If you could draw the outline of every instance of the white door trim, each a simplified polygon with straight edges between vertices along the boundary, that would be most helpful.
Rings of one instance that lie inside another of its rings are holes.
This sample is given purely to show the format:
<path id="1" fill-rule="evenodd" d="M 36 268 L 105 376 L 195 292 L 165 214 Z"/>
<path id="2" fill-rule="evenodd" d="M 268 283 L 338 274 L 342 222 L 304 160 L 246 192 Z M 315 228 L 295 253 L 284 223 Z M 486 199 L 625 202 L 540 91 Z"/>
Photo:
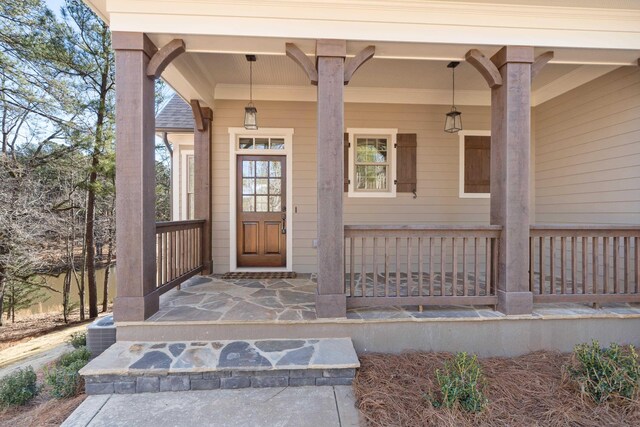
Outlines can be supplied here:
<path id="1" fill-rule="evenodd" d="M 293 152 L 292 141 L 294 132 L 294 128 L 261 128 L 257 130 L 248 130 L 242 127 L 233 127 L 228 129 L 229 135 L 229 205 L 230 209 L 229 226 L 229 239 L 230 243 L 229 254 L 230 263 L 228 269 L 232 272 L 257 270 L 264 271 L 293 271 Z M 272 268 L 258 267 L 254 268 L 238 268 L 237 263 L 237 223 L 236 200 L 237 159 L 237 155 L 277 155 L 286 157 L 286 213 L 287 217 L 286 224 L 287 229 L 286 240 L 287 251 L 286 258 L 286 267 Z M 238 139 L 244 137 L 259 137 L 284 138 L 285 144 L 284 150 L 273 150 L 239 149 Z"/>

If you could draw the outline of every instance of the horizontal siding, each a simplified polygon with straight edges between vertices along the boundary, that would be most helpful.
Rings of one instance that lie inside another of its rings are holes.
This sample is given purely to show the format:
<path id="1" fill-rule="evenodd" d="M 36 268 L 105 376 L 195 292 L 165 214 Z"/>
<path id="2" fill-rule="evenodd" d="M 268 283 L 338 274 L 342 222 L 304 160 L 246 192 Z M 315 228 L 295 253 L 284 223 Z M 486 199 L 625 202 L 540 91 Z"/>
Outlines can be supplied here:
<path id="1" fill-rule="evenodd" d="M 534 116 L 535 138 L 535 205 L 537 222 L 550 223 L 640 224 L 640 69 L 636 67 L 622 67 L 616 70 L 536 107 Z"/>
<path id="2" fill-rule="evenodd" d="M 396 198 L 345 198 L 344 213 L 345 224 L 487 224 L 489 219 L 489 199 L 459 199 L 458 194 L 458 136 L 443 132 L 444 116 L 448 107 L 386 104 L 345 104 L 345 126 L 356 128 L 398 128 L 399 133 L 417 133 L 417 198 L 413 199 L 412 194 L 398 194 Z M 260 126 L 264 128 L 294 128 L 293 145 L 293 198 L 294 212 L 288 215 L 293 224 L 293 257 L 294 269 L 299 272 L 316 272 L 316 251 L 311 244 L 317 238 L 316 217 L 317 207 L 316 160 L 316 104 L 308 102 L 261 102 L 257 105 Z M 229 142 L 228 128 L 242 126 L 244 103 L 236 101 L 217 101 L 213 121 L 213 176 L 212 191 L 213 195 L 214 271 L 219 272 L 227 271 L 229 267 Z M 490 112 L 488 107 L 461 107 L 465 129 L 486 130 L 490 129 Z"/>

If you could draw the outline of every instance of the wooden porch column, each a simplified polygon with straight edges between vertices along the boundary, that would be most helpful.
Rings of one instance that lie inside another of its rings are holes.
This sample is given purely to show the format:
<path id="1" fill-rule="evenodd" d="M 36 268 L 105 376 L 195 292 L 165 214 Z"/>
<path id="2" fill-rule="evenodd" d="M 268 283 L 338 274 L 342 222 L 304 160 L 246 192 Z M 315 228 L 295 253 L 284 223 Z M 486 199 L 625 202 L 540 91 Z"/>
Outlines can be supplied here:
<path id="1" fill-rule="evenodd" d="M 318 284 L 316 300 L 317 317 L 346 317 L 346 297 L 344 291 L 344 237 L 343 214 L 343 188 L 344 144 L 343 140 L 344 124 L 344 107 L 343 103 L 345 58 L 346 54 L 346 40 L 317 40 L 316 51 L 318 80 L 317 97 L 317 190 L 318 276 Z"/>
<path id="2" fill-rule="evenodd" d="M 116 274 L 117 284 L 117 294 L 114 304 L 115 321 L 143 321 L 156 312 L 159 306 L 159 295 L 156 291 L 155 224 L 155 153 L 154 79 L 147 76 L 146 71 L 150 59 L 157 49 L 144 33 L 112 32 L 112 42 L 116 59 L 116 234 L 118 257 Z"/>
<path id="3" fill-rule="evenodd" d="M 512 46 L 505 46 L 492 57 L 491 61 L 499 71 L 503 84 L 492 87 L 491 162 L 491 190 L 490 221 L 492 225 L 501 225 L 503 229 L 499 243 L 498 281 L 497 286 L 498 310 L 509 315 L 532 313 L 533 299 L 528 285 L 530 224 L 529 219 L 530 177 L 530 124 L 531 66 L 534 61 L 534 51 L 532 47 Z"/>
<path id="4" fill-rule="evenodd" d="M 201 274 L 210 274 L 212 271 L 212 218 L 211 185 L 212 178 L 211 157 L 212 115 L 212 110 L 208 108 L 200 108 L 196 101 L 192 101 L 192 106 L 196 117 L 194 129 L 194 174 L 195 178 L 194 187 L 194 215 L 195 219 L 205 219 L 202 237 L 202 260 L 204 268 Z"/>

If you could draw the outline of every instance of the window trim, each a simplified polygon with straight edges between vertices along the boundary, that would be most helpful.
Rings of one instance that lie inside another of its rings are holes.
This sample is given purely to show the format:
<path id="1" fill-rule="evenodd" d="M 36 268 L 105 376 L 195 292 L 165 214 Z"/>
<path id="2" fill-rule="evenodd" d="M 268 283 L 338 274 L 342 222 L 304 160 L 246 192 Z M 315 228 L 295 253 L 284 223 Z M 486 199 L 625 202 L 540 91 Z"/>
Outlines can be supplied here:
<path id="1" fill-rule="evenodd" d="M 464 190 L 465 186 L 464 178 L 465 180 L 465 136 L 491 136 L 491 131 L 487 130 L 464 130 L 458 132 L 459 140 L 459 198 L 488 199 L 490 198 L 490 193 L 466 193 Z"/>
<path id="2" fill-rule="evenodd" d="M 348 128 L 346 132 L 348 133 L 349 145 L 348 153 L 349 157 L 348 162 L 348 177 L 349 181 L 347 196 L 353 198 L 396 198 L 396 186 L 395 182 L 397 178 L 396 167 L 396 151 L 398 129 L 384 128 Z M 355 189 L 355 141 L 356 137 L 384 137 L 388 138 L 388 146 L 387 151 L 388 159 L 388 163 L 390 171 L 388 180 L 389 188 L 384 191 L 366 190 L 368 191 L 359 191 Z"/>

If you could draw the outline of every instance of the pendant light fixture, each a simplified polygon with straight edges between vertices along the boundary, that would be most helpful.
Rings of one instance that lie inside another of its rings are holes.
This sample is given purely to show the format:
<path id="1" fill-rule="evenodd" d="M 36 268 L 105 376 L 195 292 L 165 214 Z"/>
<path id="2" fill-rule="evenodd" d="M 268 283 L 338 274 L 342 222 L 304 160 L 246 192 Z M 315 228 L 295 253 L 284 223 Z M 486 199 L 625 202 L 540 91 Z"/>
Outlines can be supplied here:
<path id="1" fill-rule="evenodd" d="M 456 61 L 448 63 L 447 67 L 452 69 L 452 104 L 451 111 L 446 114 L 445 124 L 444 131 L 451 133 L 455 133 L 462 130 L 461 113 L 456 109 L 455 104 L 455 69 L 460 63 Z"/>
<path id="2" fill-rule="evenodd" d="M 250 130 L 258 130 L 257 119 L 257 110 L 253 104 L 252 99 L 252 65 L 256 60 L 256 55 L 246 55 L 246 58 L 250 65 L 250 100 L 246 107 L 245 106 L 244 125 L 245 129 Z"/>

